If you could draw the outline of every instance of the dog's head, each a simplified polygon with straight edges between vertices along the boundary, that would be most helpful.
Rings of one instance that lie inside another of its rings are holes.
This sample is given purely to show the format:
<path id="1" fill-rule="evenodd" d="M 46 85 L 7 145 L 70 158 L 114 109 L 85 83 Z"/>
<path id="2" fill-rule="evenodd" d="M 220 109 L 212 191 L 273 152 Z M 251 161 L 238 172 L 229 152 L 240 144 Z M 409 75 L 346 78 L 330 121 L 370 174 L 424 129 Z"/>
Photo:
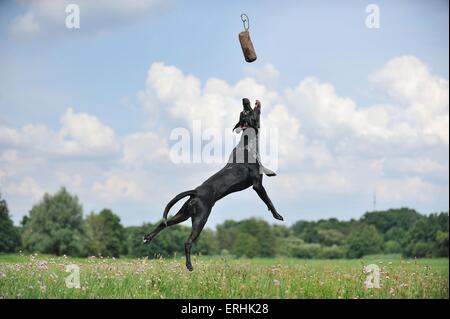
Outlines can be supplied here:
<path id="1" fill-rule="evenodd" d="M 254 129 L 257 133 L 260 125 L 259 120 L 259 112 L 260 104 L 259 100 L 256 100 L 254 109 L 251 108 L 249 99 L 243 98 L 242 103 L 243 101 L 243 106 L 244 110 L 240 112 L 239 121 L 232 130 L 238 132 L 245 130 L 250 127 Z"/>

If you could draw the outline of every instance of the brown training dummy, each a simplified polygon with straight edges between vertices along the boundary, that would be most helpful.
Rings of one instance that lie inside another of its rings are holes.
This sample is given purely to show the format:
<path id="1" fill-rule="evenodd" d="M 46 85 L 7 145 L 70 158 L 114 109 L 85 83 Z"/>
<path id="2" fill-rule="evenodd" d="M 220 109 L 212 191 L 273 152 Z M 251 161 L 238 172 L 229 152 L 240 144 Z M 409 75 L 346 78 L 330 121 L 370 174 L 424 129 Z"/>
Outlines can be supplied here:
<path id="1" fill-rule="evenodd" d="M 247 15 L 245 14 L 241 14 L 241 18 L 244 24 L 244 28 L 245 30 L 239 33 L 239 39 L 244 56 L 246 61 L 250 63 L 251 62 L 255 61 L 257 58 L 255 50 L 252 43 L 248 29 L 249 29 L 249 20 Z"/>

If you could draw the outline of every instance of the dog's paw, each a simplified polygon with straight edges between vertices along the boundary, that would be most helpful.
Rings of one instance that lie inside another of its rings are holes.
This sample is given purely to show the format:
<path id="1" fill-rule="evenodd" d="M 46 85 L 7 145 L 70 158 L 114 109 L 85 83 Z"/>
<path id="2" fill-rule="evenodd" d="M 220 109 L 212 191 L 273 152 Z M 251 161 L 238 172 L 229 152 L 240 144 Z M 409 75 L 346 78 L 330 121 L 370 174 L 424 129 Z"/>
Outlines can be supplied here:
<path id="1" fill-rule="evenodd" d="M 192 265 L 191 264 L 187 264 L 186 266 L 189 271 L 193 271 L 194 270 Z"/>
<path id="2" fill-rule="evenodd" d="M 273 217 L 278 220 L 283 221 L 284 221 L 283 217 L 277 213 L 275 213 L 274 215 L 273 213 Z"/>
<path id="3" fill-rule="evenodd" d="M 150 243 L 152 239 L 153 238 L 149 235 L 145 235 L 143 238 L 143 243 L 146 244 Z"/>

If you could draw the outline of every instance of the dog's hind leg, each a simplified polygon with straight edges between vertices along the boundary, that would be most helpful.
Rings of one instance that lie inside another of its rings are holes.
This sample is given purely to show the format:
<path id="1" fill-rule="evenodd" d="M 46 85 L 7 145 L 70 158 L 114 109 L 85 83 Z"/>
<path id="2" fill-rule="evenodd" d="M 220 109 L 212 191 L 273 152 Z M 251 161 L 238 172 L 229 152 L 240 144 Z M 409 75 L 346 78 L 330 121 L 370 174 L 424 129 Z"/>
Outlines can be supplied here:
<path id="1" fill-rule="evenodd" d="M 171 218 L 167 221 L 167 225 L 163 222 L 162 222 L 150 233 L 146 235 L 145 235 L 143 240 L 145 244 L 149 243 L 153 240 L 155 236 L 165 228 L 182 222 L 186 220 L 190 217 L 188 209 L 188 207 L 190 200 L 187 200 L 183 205 L 177 213 Z"/>
<path id="2" fill-rule="evenodd" d="M 196 205 L 193 207 L 192 224 L 192 229 L 191 233 L 185 243 L 186 266 L 189 271 L 193 271 L 193 267 L 192 267 L 190 255 L 191 249 L 193 242 L 197 239 L 204 227 L 207 221 L 208 216 L 211 210 L 211 208 L 204 207 L 204 205 Z"/>

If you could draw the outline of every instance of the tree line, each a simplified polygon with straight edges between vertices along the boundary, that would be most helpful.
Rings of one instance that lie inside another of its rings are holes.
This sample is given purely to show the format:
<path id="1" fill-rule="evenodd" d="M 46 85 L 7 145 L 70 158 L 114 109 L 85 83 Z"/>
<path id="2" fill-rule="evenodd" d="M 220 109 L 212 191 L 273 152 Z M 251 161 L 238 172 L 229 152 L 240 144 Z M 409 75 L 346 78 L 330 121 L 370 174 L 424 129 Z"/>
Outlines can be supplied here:
<path id="1" fill-rule="evenodd" d="M 423 215 L 410 208 L 401 208 L 366 213 L 358 220 L 343 221 L 333 218 L 316 221 L 299 221 L 290 226 L 272 225 L 261 219 L 251 218 L 239 221 L 228 220 L 218 225 L 215 230 L 205 229 L 193 247 L 193 253 L 205 255 L 224 255 L 238 257 L 268 257 L 283 256 L 301 258 L 322 258 L 326 259 L 357 258 L 371 254 L 401 254 L 406 257 L 449 257 L 449 225 L 448 212 Z M 77 196 L 69 193 L 65 188 L 61 188 L 58 192 L 52 195 L 46 193 L 41 200 L 31 208 L 28 215 L 24 216 L 19 226 L 15 226 L 10 217 L 6 200 L 0 197 L 0 252 L 11 252 L 24 251 L 60 255 L 81 256 L 105 256 L 113 257 L 126 256 L 154 258 L 160 256 L 168 257 L 184 254 L 184 243 L 190 232 L 190 227 L 182 225 L 173 226 L 159 234 L 150 245 L 144 245 L 142 241 L 143 235 L 151 231 L 156 224 L 145 223 L 140 226 L 123 227 L 119 216 L 109 209 L 104 209 L 97 213 L 92 212 L 83 218 L 83 208 Z"/>

